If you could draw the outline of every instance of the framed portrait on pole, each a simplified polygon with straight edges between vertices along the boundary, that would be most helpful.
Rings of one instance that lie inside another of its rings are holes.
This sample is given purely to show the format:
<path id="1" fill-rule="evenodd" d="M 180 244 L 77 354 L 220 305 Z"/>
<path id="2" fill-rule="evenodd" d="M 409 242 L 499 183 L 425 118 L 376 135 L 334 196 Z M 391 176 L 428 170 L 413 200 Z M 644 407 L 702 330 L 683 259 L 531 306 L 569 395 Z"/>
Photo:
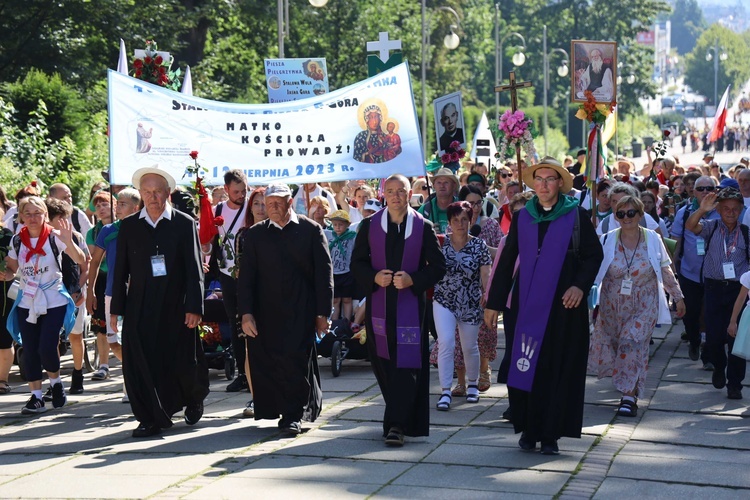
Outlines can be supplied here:
<path id="1" fill-rule="evenodd" d="M 585 92 L 590 90 L 598 103 L 609 103 L 615 100 L 617 80 L 617 42 L 574 40 L 571 43 L 571 66 L 573 70 L 571 74 L 571 101 L 576 102 L 586 102 Z"/>
<path id="2" fill-rule="evenodd" d="M 460 144 L 459 149 L 465 149 L 466 145 L 462 104 L 462 97 L 460 92 L 456 92 L 437 98 L 433 102 L 435 121 L 435 128 L 437 139 L 438 148 L 441 155 L 445 153 L 452 153 L 458 149 L 449 147 L 455 140 Z"/>

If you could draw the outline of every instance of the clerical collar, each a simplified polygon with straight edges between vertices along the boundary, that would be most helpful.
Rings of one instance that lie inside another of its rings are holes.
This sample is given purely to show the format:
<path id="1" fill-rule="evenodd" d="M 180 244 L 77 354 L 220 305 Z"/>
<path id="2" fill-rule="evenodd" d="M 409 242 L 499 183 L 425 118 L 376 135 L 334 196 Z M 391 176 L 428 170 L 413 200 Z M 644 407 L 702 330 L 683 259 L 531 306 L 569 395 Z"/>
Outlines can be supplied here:
<path id="1" fill-rule="evenodd" d="M 156 221 L 152 221 L 145 207 L 140 211 L 139 219 L 144 219 L 150 225 L 155 228 L 160 220 L 164 219 L 171 220 L 172 216 L 172 208 L 170 204 L 166 203 L 165 209 Z"/>
<path id="2" fill-rule="evenodd" d="M 299 224 L 299 220 L 297 214 L 292 210 L 291 209 L 289 219 L 286 224 L 293 223 Z M 269 219 L 270 224 L 273 225 L 279 229 L 283 229 L 283 226 L 281 226 L 275 222 Z"/>
<path id="3" fill-rule="evenodd" d="M 542 206 L 542 209 L 547 212 L 551 211 L 553 207 L 548 207 Z"/>

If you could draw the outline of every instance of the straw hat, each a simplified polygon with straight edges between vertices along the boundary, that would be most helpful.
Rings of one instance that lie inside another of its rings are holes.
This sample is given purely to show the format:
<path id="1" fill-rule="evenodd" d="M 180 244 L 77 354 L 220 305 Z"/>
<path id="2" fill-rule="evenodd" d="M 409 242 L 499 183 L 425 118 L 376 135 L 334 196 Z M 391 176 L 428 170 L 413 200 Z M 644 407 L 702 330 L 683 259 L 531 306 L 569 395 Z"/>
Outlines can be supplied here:
<path id="1" fill-rule="evenodd" d="M 546 156 L 541 159 L 539 163 L 526 168 L 523 171 L 523 179 L 525 184 L 529 186 L 534 186 L 534 179 L 536 170 L 543 168 L 547 168 L 555 170 L 563 180 L 563 185 L 560 191 L 564 194 L 570 192 L 573 187 L 573 177 L 567 169 L 563 167 L 559 161 L 553 157 L 549 156 Z"/>
<path id="2" fill-rule="evenodd" d="M 156 164 L 151 167 L 147 167 L 141 168 L 135 171 L 132 178 L 132 184 L 136 189 L 140 189 L 141 178 L 146 175 L 153 174 L 161 176 L 167 181 L 170 191 L 174 190 L 176 186 L 175 179 L 168 173 L 164 170 L 160 168 L 158 164 Z"/>

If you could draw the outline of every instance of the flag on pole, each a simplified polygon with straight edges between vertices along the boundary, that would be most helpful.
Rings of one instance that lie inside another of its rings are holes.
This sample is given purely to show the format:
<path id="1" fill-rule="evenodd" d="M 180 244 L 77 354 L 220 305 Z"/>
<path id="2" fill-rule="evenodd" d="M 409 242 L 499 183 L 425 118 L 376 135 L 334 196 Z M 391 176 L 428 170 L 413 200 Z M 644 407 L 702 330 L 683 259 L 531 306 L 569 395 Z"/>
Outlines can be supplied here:
<path id="1" fill-rule="evenodd" d="M 118 61 L 117 72 L 127 75 L 128 73 L 128 69 L 126 51 L 124 40 L 120 39 L 120 48 Z"/>
<path id="2" fill-rule="evenodd" d="M 185 72 L 181 89 L 181 93 L 192 96 L 193 94 L 193 89 L 191 76 L 190 67 L 186 66 Z"/>
<path id="3" fill-rule="evenodd" d="M 727 113 L 728 95 L 731 84 L 729 85 L 723 95 L 717 108 L 712 128 L 708 138 L 709 143 L 717 141 L 719 137 L 723 135 L 726 124 Z"/>

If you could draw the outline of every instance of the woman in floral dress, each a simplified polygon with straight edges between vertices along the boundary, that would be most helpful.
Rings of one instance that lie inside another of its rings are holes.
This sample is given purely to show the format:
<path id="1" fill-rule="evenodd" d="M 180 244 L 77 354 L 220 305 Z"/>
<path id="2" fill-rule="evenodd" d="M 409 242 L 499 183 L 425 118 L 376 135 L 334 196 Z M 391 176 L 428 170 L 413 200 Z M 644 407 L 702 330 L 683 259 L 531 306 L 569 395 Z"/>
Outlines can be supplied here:
<path id="1" fill-rule="evenodd" d="M 638 225 L 644 213 L 644 206 L 640 199 L 625 195 L 616 206 L 613 213 L 622 227 L 602 236 L 604 258 L 596 282 L 600 287 L 600 303 L 599 314 L 591 340 L 589 355 L 589 369 L 600 377 L 612 376 L 614 386 L 622 395 L 617 414 L 633 417 L 637 415 L 637 398 L 643 394 L 649 357 L 649 341 L 657 322 L 664 323 L 672 322 L 665 291 L 677 302 L 677 315 L 681 317 L 685 310 L 682 293 L 670 266 L 670 260 L 659 234 Z"/>
<path id="2" fill-rule="evenodd" d="M 495 219 L 488 218 L 482 213 L 483 197 L 482 192 L 474 186 L 463 186 L 459 193 L 459 200 L 469 202 L 472 208 L 472 217 L 470 223 L 470 228 L 479 225 L 481 229 L 478 236 L 488 247 L 493 258 L 502 236 L 499 224 Z M 486 392 L 491 386 L 492 369 L 488 364 L 496 359 L 497 351 L 497 329 L 490 329 L 482 322 L 478 336 L 478 340 L 480 356 L 480 367 L 478 387 L 480 392 Z M 457 384 L 453 391 L 453 396 L 460 397 L 466 395 L 466 372 L 463 353 L 457 330 L 455 348 L 454 361 L 457 377 Z M 431 352 L 430 362 L 436 365 L 438 354 L 439 345 L 436 341 Z"/>

